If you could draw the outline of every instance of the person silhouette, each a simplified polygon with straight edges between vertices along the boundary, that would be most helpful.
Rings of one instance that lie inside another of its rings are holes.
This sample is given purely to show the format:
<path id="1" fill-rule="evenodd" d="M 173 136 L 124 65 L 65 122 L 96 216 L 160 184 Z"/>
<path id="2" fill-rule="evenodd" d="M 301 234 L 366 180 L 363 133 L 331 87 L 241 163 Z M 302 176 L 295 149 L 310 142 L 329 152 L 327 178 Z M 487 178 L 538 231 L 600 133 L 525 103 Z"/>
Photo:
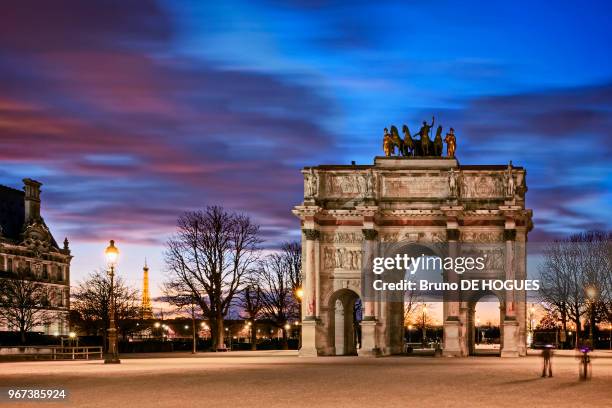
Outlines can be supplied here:
<path id="1" fill-rule="evenodd" d="M 543 366 L 542 377 L 546 377 L 546 372 L 548 369 L 548 377 L 552 377 L 552 371 L 551 358 L 553 353 L 553 349 L 552 345 L 545 345 L 543 349 L 542 348 Z"/>

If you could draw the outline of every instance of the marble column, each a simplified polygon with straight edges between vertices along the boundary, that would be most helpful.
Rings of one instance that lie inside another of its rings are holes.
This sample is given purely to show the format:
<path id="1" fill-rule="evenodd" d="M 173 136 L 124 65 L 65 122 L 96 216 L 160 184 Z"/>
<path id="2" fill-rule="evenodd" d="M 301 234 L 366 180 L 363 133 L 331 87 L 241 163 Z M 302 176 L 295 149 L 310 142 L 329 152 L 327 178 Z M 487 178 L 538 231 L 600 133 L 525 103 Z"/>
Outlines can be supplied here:
<path id="1" fill-rule="evenodd" d="M 461 322 L 459 318 L 459 299 L 448 299 L 444 301 L 446 314 L 443 326 L 444 333 L 443 356 L 460 357 L 465 355 L 465 347 L 462 347 Z M 455 225 L 450 225 L 455 228 L 447 228 L 448 256 L 454 259 L 458 254 L 458 243 L 460 232 Z M 448 271 L 446 277 L 446 281 L 450 283 L 454 282 L 458 282 L 458 275 L 453 271 Z"/>
<path id="2" fill-rule="evenodd" d="M 516 317 L 519 327 L 519 331 L 518 348 L 519 356 L 526 356 L 527 352 L 527 293 L 525 290 L 515 291 L 516 307 Z M 527 266 L 526 262 L 527 258 L 526 247 L 526 237 L 523 232 L 520 236 L 517 230 L 517 239 L 515 242 L 515 254 L 516 252 L 515 262 L 516 280 L 523 280 L 527 279 Z"/>
<path id="3" fill-rule="evenodd" d="M 363 318 L 361 324 L 361 347 L 358 351 L 358 356 L 376 356 L 380 355 L 380 349 L 378 346 L 376 333 L 377 323 L 374 297 L 375 293 L 372 289 L 372 273 L 366 271 L 363 275 L 364 279 L 362 282 L 362 293 L 364 310 Z M 378 251 L 378 232 L 374 229 L 363 229 L 362 231 L 364 238 L 364 259 L 362 263 L 364 267 L 369 267 Z"/>
<path id="4" fill-rule="evenodd" d="M 318 356 L 316 337 L 317 324 L 316 297 L 317 292 L 316 287 L 316 244 L 319 238 L 319 231 L 314 229 L 304 229 L 303 232 L 306 238 L 305 253 L 305 273 L 303 285 L 303 304 L 305 308 L 302 324 L 302 338 L 301 347 L 299 353 L 300 356 Z"/>
<path id="5" fill-rule="evenodd" d="M 519 352 L 518 342 L 519 336 L 519 325 L 516 319 L 515 290 L 507 290 L 505 293 L 505 314 L 503 324 L 503 335 L 501 353 L 501 357 L 519 357 Z M 504 232 L 505 250 L 505 280 L 515 280 L 515 244 L 516 232 L 513 222 L 509 223 L 507 220 Z"/>

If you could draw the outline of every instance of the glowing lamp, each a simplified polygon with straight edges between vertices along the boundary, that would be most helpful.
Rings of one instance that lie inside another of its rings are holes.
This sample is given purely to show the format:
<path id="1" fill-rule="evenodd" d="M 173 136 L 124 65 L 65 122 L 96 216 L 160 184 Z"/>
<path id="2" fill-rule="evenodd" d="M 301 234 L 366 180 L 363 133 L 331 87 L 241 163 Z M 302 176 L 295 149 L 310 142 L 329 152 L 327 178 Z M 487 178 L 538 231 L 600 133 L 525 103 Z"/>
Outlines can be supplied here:
<path id="1" fill-rule="evenodd" d="M 106 258 L 109 265 L 114 266 L 116 263 L 118 258 L 119 252 L 117 248 L 114 244 L 114 240 L 110 240 L 110 245 L 106 248 L 105 253 Z"/>

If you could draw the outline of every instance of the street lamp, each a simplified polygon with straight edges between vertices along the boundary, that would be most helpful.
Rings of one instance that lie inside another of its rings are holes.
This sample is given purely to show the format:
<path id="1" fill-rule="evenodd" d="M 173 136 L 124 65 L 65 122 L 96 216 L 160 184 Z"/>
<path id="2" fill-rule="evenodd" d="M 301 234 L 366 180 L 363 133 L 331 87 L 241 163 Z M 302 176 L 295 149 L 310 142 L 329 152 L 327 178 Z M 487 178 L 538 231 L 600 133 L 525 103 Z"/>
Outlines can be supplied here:
<path id="1" fill-rule="evenodd" d="M 425 346 L 426 340 L 426 324 L 427 306 L 424 304 L 423 303 L 422 310 L 422 340 L 423 346 Z"/>
<path id="2" fill-rule="evenodd" d="M 284 326 L 285 332 L 287 337 L 290 337 L 289 332 L 289 331 L 291 327 L 292 326 L 288 323 L 287 322 Z"/>
<path id="3" fill-rule="evenodd" d="M 597 289 L 593 286 L 588 286 L 585 291 L 590 301 L 590 326 L 589 337 L 590 347 L 595 348 L 594 339 L 594 311 L 594 303 L 598 294 Z"/>
<path id="4" fill-rule="evenodd" d="M 115 316 L 114 272 L 115 265 L 116 265 L 119 252 L 117 248 L 114 244 L 114 240 L 110 240 L 110 244 L 105 251 L 106 259 L 109 267 L 110 287 L 110 295 L 109 299 L 110 303 L 109 311 L 110 315 L 110 326 L 108 330 L 108 350 L 104 362 L 106 364 L 119 364 L 120 360 L 118 356 L 117 331 L 116 327 Z"/>
<path id="5" fill-rule="evenodd" d="M 303 318 L 302 299 L 304 295 L 304 291 L 302 287 L 299 287 L 295 289 L 295 295 L 298 300 L 299 304 L 299 319 L 301 322 Z M 298 333 L 298 349 L 301 349 L 302 345 L 302 333 L 301 329 Z"/>
<path id="6" fill-rule="evenodd" d="M 530 310 L 529 323 L 529 335 L 528 338 L 530 347 L 533 343 L 534 322 L 535 306 L 532 304 L 529 310 Z"/>
<path id="7" fill-rule="evenodd" d="M 597 290 L 594 286 L 590 286 L 586 289 L 586 293 L 588 297 L 592 300 L 593 300 L 596 298 L 597 294 Z"/>

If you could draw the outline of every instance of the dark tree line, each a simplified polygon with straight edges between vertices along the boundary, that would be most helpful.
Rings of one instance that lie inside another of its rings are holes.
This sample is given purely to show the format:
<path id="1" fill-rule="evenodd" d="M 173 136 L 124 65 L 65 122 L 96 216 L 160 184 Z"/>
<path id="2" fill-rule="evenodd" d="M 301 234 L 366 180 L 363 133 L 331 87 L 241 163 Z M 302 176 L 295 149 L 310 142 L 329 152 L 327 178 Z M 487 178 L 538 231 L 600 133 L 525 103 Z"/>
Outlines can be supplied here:
<path id="1" fill-rule="evenodd" d="M 246 215 L 229 211 L 217 206 L 211 206 L 201 211 L 186 212 L 178 218 L 176 233 L 167 241 L 165 253 L 166 279 L 163 286 L 163 296 L 157 299 L 171 304 L 180 311 L 189 309 L 192 314 L 208 319 L 214 350 L 224 349 L 224 320 L 237 311 L 251 326 L 252 345 L 256 344 L 256 328 L 258 320 L 265 319 L 283 331 L 283 340 L 287 339 L 286 325 L 300 318 L 300 303 L 296 293 L 301 285 L 301 244 L 296 242 L 285 243 L 277 250 L 264 251 L 260 246 L 262 242 L 259 227 Z M 106 272 L 100 271 L 91 274 L 87 279 L 77 285 L 72 294 L 71 321 L 82 333 L 90 335 L 104 335 L 109 325 L 110 283 Z M 119 276 L 115 283 L 114 294 L 116 301 L 116 319 L 120 333 L 129 334 L 139 316 L 139 292 L 129 287 Z"/>
<path id="2" fill-rule="evenodd" d="M 278 252 L 272 253 L 259 260 L 257 267 L 250 273 L 249 282 L 242 295 L 244 309 L 247 310 L 249 304 L 259 304 L 259 309 L 256 314 L 251 312 L 248 314 L 251 319 L 260 318 L 266 319 L 274 323 L 283 332 L 283 346 L 287 348 L 288 331 L 286 327 L 292 321 L 300 318 L 300 303 L 296 293 L 301 284 L 301 249 L 298 243 L 285 243 Z M 258 303 L 253 303 L 254 295 L 258 298 Z"/>
<path id="3" fill-rule="evenodd" d="M 246 215 L 229 211 L 217 206 L 211 206 L 202 211 L 187 212 L 178 219 L 176 234 L 167 242 L 165 256 L 167 279 L 164 286 L 165 298 L 176 304 L 183 302 L 187 298 L 198 306 L 203 316 L 209 320 L 213 347 L 218 350 L 224 349 L 224 321 L 232 307 L 239 307 L 243 318 L 250 322 L 252 340 L 256 335 L 255 325 L 258 319 L 266 318 L 283 330 L 285 340 L 287 335 L 284 327 L 290 320 L 299 318 L 299 303 L 296 297 L 296 289 L 301 285 L 301 246 L 296 243 L 285 243 L 280 250 L 263 256 L 259 227 Z"/>
<path id="4" fill-rule="evenodd" d="M 97 271 L 90 274 L 87 279 L 77 284 L 72 293 L 71 312 L 71 321 L 79 330 L 83 334 L 107 337 L 105 335 L 110 323 L 110 317 L 109 313 L 111 296 L 110 283 L 110 278 L 105 271 Z M 134 319 L 138 318 L 140 313 L 139 306 L 140 297 L 138 291 L 128 286 L 120 276 L 116 276 L 113 289 L 115 301 L 115 319 L 119 333 L 124 336 L 133 329 Z"/>

